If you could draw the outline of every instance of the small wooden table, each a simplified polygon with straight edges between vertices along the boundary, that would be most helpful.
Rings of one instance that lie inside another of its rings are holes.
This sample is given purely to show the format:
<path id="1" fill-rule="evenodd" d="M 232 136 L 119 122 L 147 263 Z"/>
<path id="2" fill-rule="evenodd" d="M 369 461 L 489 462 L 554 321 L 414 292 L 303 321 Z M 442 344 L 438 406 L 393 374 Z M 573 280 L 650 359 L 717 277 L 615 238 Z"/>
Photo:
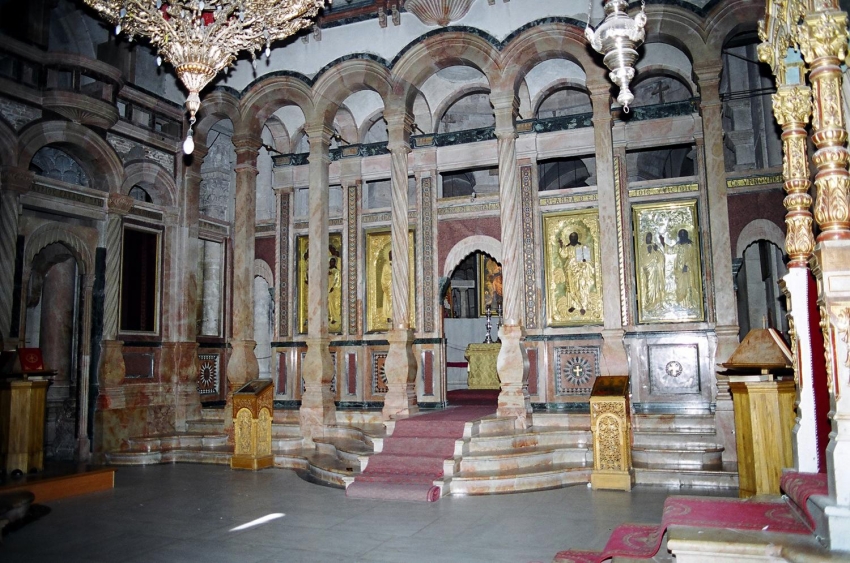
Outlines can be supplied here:
<path id="1" fill-rule="evenodd" d="M 484 343 L 480 344 L 468 344 L 465 355 L 468 362 L 468 389 L 501 389 L 500 380 L 497 371 L 497 361 L 499 352 L 501 347 L 501 343 Z"/>
<path id="2" fill-rule="evenodd" d="M 43 470 L 44 460 L 44 429 L 47 388 L 51 382 L 45 377 L 33 377 L 20 376 L 0 379 L 0 467 L 8 474 L 18 470 L 24 473 Z"/>

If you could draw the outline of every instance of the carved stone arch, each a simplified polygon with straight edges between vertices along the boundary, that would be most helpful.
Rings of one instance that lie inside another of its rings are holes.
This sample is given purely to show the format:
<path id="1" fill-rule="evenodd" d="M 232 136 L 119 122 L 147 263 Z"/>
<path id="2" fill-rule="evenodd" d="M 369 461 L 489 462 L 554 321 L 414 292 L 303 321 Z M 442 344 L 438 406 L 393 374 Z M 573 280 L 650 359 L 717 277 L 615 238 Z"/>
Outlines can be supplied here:
<path id="1" fill-rule="evenodd" d="M 17 136 L 11 127 L 9 127 L 0 117 L 0 166 L 13 166 L 18 162 L 17 155 L 17 145 L 18 143 Z"/>
<path id="2" fill-rule="evenodd" d="M 533 117 L 537 116 L 540 105 L 551 95 L 558 91 L 565 89 L 572 89 L 579 90 L 588 95 L 588 101 L 590 102 L 589 93 L 585 84 L 573 78 L 561 78 L 549 84 L 541 90 L 531 101 L 532 114 L 526 117 Z"/>
<path id="3" fill-rule="evenodd" d="M 717 56 L 712 57 L 705 45 L 706 34 L 703 28 L 703 22 L 693 11 L 665 4 L 660 5 L 650 5 L 646 7 L 647 23 L 645 27 L 646 37 L 645 43 L 666 43 L 674 46 L 683 52 L 692 62 L 700 61 L 719 60 Z"/>
<path id="4" fill-rule="evenodd" d="M 404 103 L 404 107 L 411 113 L 415 96 L 421 86 L 431 75 L 444 68 L 460 65 L 474 67 L 485 75 L 492 91 L 502 72 L 501 57 L 496 47 L 479 35 L 465 31 L 453 31 L 449 28 L 444 28 L 448 30 L 436 33 L 416 42 L 402 51 L 402 55 L 393 64 L 393 92 Z"/>
<path id="5" fill-rule="evenodd" d="M 233 93 L 225 90 L 215 90 L 205 97 L 197 116 L 197 122 L 195 126 L 194 136 L 196 144 L 200 143 L 206 146 L 209 132 L 215 124 L 224 119 L 228 119 L 232 122 L 235 132 L 240 123 L 241 119 L 239 108 L 239 101 Z M 199 167 L 201 163 L 199 161 L 197 165 Z M 194 159 L 200 161 L 203 159 Z"/>
<path id="6" fill-rule="evenodd" d="M 259 259 L 254 259 L 254 277 L 260 277 L 268 284 L 270 288 L 274 288 L 274 275 L 271 268 L 266 261 Z"/>
<path id="7" fill-rule="evenodd" d="M 312 119 L 308 118 L 308 122 L 317 125 L 331 126 L 338 109 L 348 96 L 358 91 L 366 89 L 373 90 L 381 97 L 386 108 L 393 89 L 390 72 L 386 67 L 375 61 L 364 59 L 352 59 L 340 63 L 322 74 L 313 87 L 313 94 L 316 101 L 315 112 Z"/>
<path id="8" fill-rule="evenodd" d="M 463 98 L 470 95 L 482 93 L 490 95 L 491 91 L 491 87 L 483 84 L 472 84 L 463 86 L 454 91 L 441 102 L 437 107 L 432 116 L 434 132 L 439 132 L 439 126 L 445 114 L 452 106 Z"/>
<path id="9" fill-rule="evenodd" d="M 239 110 L 242 116 L 243 125 L 240 131 L 259 136 L 263 125 L 280 108 L 289 105 L 296 105 L 302 112 L 307 121 L 314 112 L 314 105 L 312 91 L 305 79 L 289 75 L 276 75 L 271 77 L 262 79 L 251 86 L 244 93 L 239 104 Z"/>
<path id="10" fill-rule="evenodd" d="M 335 131 L 337 132 L 344 142 L 351 144 L 357 144 L 358 132 L 354 117 L 350 109 L 343 104 L 339 108 L 334 117 L 333 126 Z"/>
<path id="11" fill-rule="evenodd" d="M 66 121 L 48 121 L 44 122 L 35 122 L 22 131 L 18 143 L 18 166 L 27 170 L 34 155 L 45 146 L 56 145 L 73 157 L 83 168 L 91 180 L 93 188 L 112 193 L 119 192 L 124 178 L 123 163 L 114 150 L 105 140 L 90 129 L 82 125 Z"/>
<path id="12" fill-rule="evenodd" d="M 382 108 L 374 111 L 365 118 L 364 118 L 363 122 L 359 128 L 357 136 L 358 143 L 365 143 L 365 137 L 374 125 L 383 118 L 384 113 L 384 109 Z"/>
<path id="13" fill-rule="evenodd" d="M 588 48 L 583 29 L 571 24 L 560 22 L 553 22 L 532 27 L 512 39 L 502 52 L 502 65 L 505 71 L 498 84 L 500 89 L 511 90 L 518 94 L 520 85 L 528 72 L 538 64 L 550 59 L 566 59 L 578 65 L 585 73 L 587 82 L 598 82 L 607 80 L 607 71 L 602 63 L 602 58 L 593 56 Z"/>
<path id="14" fill-rule="evenodd" d="M 273 140 L 272 145 L 278 151 L 282 154 L 288 154 L 292 152 L 290 146 L 290 136 L 288 130 L 283 122 L 279 118 L 272 114 L 267 120 L 264 125 L 270 132 Z"/>
<path id="15" fill-rule="evenodd" d="M 756 30 L 759 20 L 765 17 L 765 3 L 761 0 L 732 0 L 721 3 L 714 8 L 705 19 L 705 27 L 707 36 L 706 45 L 709 56 L 719 61 L 723 47 L 729 38 L 742 31 Z"/>
<path id="16" fill-rule="evenodd" d="M 71 251 L 75 258 L 82 274 L 94 273 L 93 252 L 79 236 L 65 227 L 57 224 L 47 224 L 36 229 L 26 240 L 24 253 L 25 259 L 25 264 L 31 264 L 37 254 L 48 245 L 55 243 L 61 243 Z"/>
<path id="17" fill-rule="evenodd" d="M 492 237 L 484 235 L 473 235 L 458 242 L 448 253 L 445 260 L 443 270 L 443 276 L 449 278 L 453 272 L 457 267 L 466 257 L 475 252 L 482 252 L 488 255 L 501 264 L 502 258 L 502 246 L 500 241 Z"/>
<path id="18" fill-rule="evenodd" d="M 632 88 L 639 83 L 653 77 L 664 76 L 678 80 L 687 86 L 690 91 L 692 97 L 696 96 L 699 90 L 697 85 L 693 80 L 693 76 L 687 76 L 682 73 L 682 69 L 664 64 L 651 64 L 640 68 L 635 79 L 632 83 Z"/>
<path id="19" fill-rule="evenodd" d="M 164 167 L 153 161 L 146 160 L 129 162 L 125 170 L 125 178 L 120 190 L 121 194 L 127 195 L 135 185 L 143 183 L 146 191 L 151 195 L 154 204 L 166 207 L 172 207 L 177 205 L 177 188 L 173 177 Z"/>
<path id="20" fill-rule="evenodd" d="M 785 234 L 777 224 L 767 219 L 755 219 L 746 225 L 741 231 L 736 242 L 735 249 L 735 256 L 738 258 L 743 258 L 744 251 L 752 244 L 760 240 L 766 240 L 774 244 L 785 253 Z"/>

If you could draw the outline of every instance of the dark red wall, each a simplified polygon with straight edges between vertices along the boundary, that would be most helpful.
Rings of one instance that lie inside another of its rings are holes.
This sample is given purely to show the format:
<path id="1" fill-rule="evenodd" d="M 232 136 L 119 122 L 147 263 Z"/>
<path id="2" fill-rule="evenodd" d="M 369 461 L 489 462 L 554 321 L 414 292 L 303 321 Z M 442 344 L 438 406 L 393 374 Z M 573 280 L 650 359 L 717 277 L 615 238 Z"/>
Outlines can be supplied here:
<path id="1" fill-rule="evenodd" d="M 255 239 L 255 258 L 263 260 L 269 265 L 274 273 L 276 270 L 276 255 L 275 257 L 276 244 L 275 237 L 263 237 Z"/>
<path id="2" fill-rule="evenodd" d="M 774 222 L 784 233 L 786 229 L 784 220 L 785 214 L 785 209 L 782 204 L 785 195 L 782 190 L 776 190 L 730 195 L 728 201 L 731 255 L 736 256 L 736 246 L 739 235 L 747 224 L 756 219 L 765 219 Z"/>
<path id="3" fill-rule="evenodd" d="M 472 235 L 480 235 L 489 236 L 501 241 L 501 226 L 499 217 L 487 217 L 485 218 L 470 218 L 459 220 L 452 220 L 440 221 L 438 225 L 439 236 L 437 245 L 438 255 L 438 272 L 442 275 L 446 257 L 452 248 L 460 241 Z"/>

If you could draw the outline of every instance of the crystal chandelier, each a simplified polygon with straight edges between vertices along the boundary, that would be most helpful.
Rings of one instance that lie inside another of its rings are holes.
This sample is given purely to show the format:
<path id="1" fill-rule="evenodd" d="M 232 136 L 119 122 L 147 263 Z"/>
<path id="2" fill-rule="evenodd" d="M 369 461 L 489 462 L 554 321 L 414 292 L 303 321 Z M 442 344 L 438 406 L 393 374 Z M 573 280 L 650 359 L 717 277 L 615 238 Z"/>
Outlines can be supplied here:
<path id="1" fill-rule="evenodd" d="M 404 7 L 407 11 L 413 13 L 421 21 L 426 25 L 432 25 L 445 26 L 464 17 L 468 12 L 474 0 L 407 0 Z"/>
<path id="2" fill-rule="evenodd" d="M 84 0 L 108 22 L 115 25 L 116 35 L 124 31 L 132 41 L 134 36 L 146 37 L 158 51 L 157 64 L 164 60 L 172 64 L 178 77 L 189 92 L 185 104 L 189 114 L 190 127 L 183 148 L 186 154 L 193 152 L 192 130 L 200 104 L 199 92 L 222 70 L 232 64 L 240 51 L 248 50 L 256 65 L 256 52 L 264 48 L 266 57 L 270 54 L 270 42 L 285 38 L 312 24 L 312 20 L 327 0 Z"/>
<path id="3" fill-rule="evenodd" d="M 588 11 L 588 25 L 585 30 L 585 34 L 593 49 L 604 56 L 603 61 L 610 71 L 609 77 L 620 89 L 617 99 L 627 114 L 634 96 L 628 87 L 635 74 L 633 66 L 638 56 L 636 49 L 642 44 L 645 38 L 644 27 L 646 23 L 645 5 L 644 0 L 641 1 L 641 11 L 632 19 L 627 14 L 628 4 L 626 0 L 605 0 L 604 6 L 605 18 L 595 31 L 589 27 L 590 9 Z"/>

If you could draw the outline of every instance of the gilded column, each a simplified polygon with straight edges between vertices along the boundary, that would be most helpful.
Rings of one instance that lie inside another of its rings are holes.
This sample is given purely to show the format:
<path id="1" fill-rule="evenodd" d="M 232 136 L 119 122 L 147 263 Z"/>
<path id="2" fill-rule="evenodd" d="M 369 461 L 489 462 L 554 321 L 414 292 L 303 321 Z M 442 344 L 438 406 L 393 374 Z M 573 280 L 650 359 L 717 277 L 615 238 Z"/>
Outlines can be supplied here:
<path id="1" fill-rule="evenodd" d="M 523 321 L 522 232 L 521 228 L 522 214 L 522 204 L 517 168 L 515 117 L 519 103 L 512 90 L 491 93 L 490 98 L 495 110 L 498 155 L 503 287 L 503 324 L 499 331 L 501 342 L 497 363 L 497 371 L 501 385 L 497 412 L 498 416 L 516 418 L 515 424 L 519 429 L 529 426 L 531 409 L 527 386 L 529 364 L 523 341 L 525 335 Z"/>
<path id="2" fill-rule="evenodd" d="M 732 252 L 729 237 L 729 221 L 722 121 L 722 104 L 719 94 L 719 84 L 722 67 L 719 61 L 715 63 L 693 68 L 698 80 L 704 144 L 705 176 L 709 225 L 710 257 L 706 271 L 706 280 L 713 288 L 716 316 L 717 347 L 715 357 L 717 364 L 725 361 L 738 346 L 737 303 L 734 290 L 732 274 Z"/>
<path id="3" fill-rule="evenodd" d="M 121 385 L 125 375 L 125 368 L 123 356 L 123 343 L 117 339 L 120 327 L 119 311 L 122 253 L 123 217 L 127 215 L 133 206 L 134 198 L 116 193 L 110 193 L 108 201 L 108 211 L 106 229 L 106 252 L 102 347 L 98 368 L 98 376 L 101 387 L 106 388 Z"/>
<path id="4" fill-rule="evenodd" d="M 329 146 L 332 131 L 323 125 L 308 125 L 307 133 L 310 141 L 308 206 L 309 210 L 309 252 L 308 275 L 310 281 L 308 289 L 308 334 L 306 340 L 308 348 L 302 367 L 305 388 L 300 409 L 300 425 L 303 436 L 309 441 L 316 437 L 323 437 L 327 427 L 336 423 L 336 413 L 331 385 L 333 374 L 333 362 L 329 349 L 328 322 L 328 260 L 329 188 L 328 184 L 330 159 Z"/>
<path id="5" fill-rule="evenodd" d="M 834 550 L 850 550 L 850 535 L 844 532 L 850 528 L 850 473 L 845 470 L 850 462 L 850 395 L 845 389 L 850 383 L 850 288 L 847 281 L 850 276 L 850 202 L 847 197 L 850 178 L 847 167 L 850 156 L 846 147 L 848 136 L 843 108 L 841 64 L 847 55 L 848 42 L 847 13 L 838 10 L 838 2 L 825 1 L 817 4 L 817 11 L 809 12 L 797 29 L 797 38 L 804 60 L 808 65 L 813 97 L 812 141 L 817 150 L 812 159 L 817 169 L 815 180 L 817 195 L 814 208 L 814 216 L 821 231 L 817 239 L 812 268 L 818 282 L 818 301 L 824 338 L 828 381 L 831 403 L 832 429 L 826 454 L 830 498 L 836 504 L 826 509 L 830 531 L 830 547 Z"/>
<path id="6" fill-rule="evenodd" d="M 388 148 L 391 152 L 391 211 L 392 221 L 391 230 L 392 252 L 392 326 L 388 333 L 390 346 L 385 363 L 388 390 L 385 396 L 383 414 L 385 419 L 418 412 L 416 389 L 417 364 L 413 352 L 413 330 L 410 326 L 409 297 L 409 283 L 411 274 L 407 258 L 409 254 L 408 179 L 408 169 L 409 139 L 413 123 L 412 119 L 403 108 L 387 108 L 384 115 L 387 122 L 389 138 Z"/>
<path id="7" fill-rule="evenodd" d="M 615 181 L 610 88 L 610 84 L 606 83 L 587 84 L 591 94 L 595 147 L 600 238 L 600 253 L 602 257 L 603 345 L 603 375 L 628 375 L 628 364 L 623 341 L 624 332 L 621 315 L 621 306 L 620 265 L 625 259 L 619 245 L 618 202 L 617 191 L 621 188 Z"/>
<path id="8" fill-rule="evenodd" d="M 228 392 L 232 392 L 247 381 L 257 378 L 259 374 L 259 367 L 254 351 L 256 344 L 253 338 L 253 275 L 255 248 L 255 218 L 256 196 L 257 156 L 261 142 L 259 138 L 246 134 L 235 134 L 232 139 L 236 152 L 236 198 L 233 229 L 233 249 L 232 326 L 231 355 L 227 365 Z"/>
<path id="9" fill-rule="evenodd" d="M 0 184 L 2 191 L 0 195 L 0 333 L 5 345 L 13 346 L 13 341 L 9 338 L 13 322 L 17 325 L 18 319 L 12 319 L 13 301 L 20 296 L 14 296 L 15 260 L 17 247 L 19 212 L 19 196 L 28 191 L 33 181 L 33 173 L 23 169 L 7 167 L 3 169 Z"/>
<path id="10" fill-rule="evenodd" d="M 809 307 L 809 285 L 812 280 L 808 265 L 815 243 L 812 227 L 813 219 L 811 211 L 812 199 L 808 193 L 811 184 L 807 149 L 808 135 L 806 130 L 811 114 L 811 88 L 803 85 L 781 85 L 773 97 L 773 109 L 776 120 L 782 128 L 783 162 L 786 196 L 783 203 L 786 209 L 786 251 L 789 257 L 788 272 L 783 278 L 781 286 L 788 299 L 789 320 L 797 386 L 797 422 L 793 430 L 792 448 L 795 468 L 805 472 L 819 472 L 820 468 L 817 433 L 813 367 Z"/>

